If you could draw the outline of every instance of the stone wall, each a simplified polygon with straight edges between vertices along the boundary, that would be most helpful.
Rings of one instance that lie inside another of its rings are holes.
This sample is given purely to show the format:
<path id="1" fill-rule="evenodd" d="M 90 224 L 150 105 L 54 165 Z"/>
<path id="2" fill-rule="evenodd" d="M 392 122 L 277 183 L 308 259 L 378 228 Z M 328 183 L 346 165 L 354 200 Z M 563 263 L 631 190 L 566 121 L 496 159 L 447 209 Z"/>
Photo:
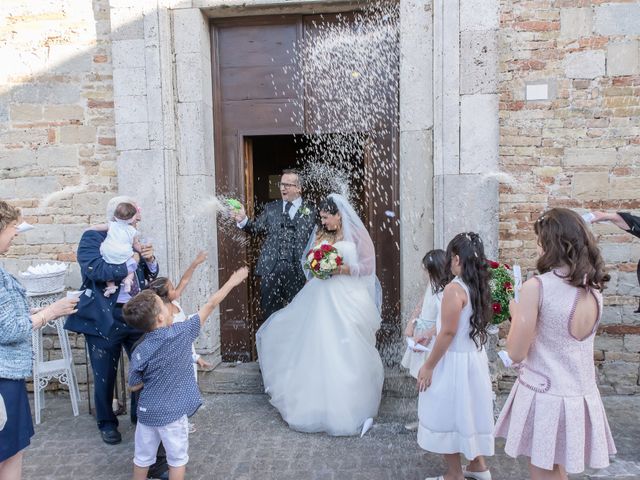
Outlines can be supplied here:
<path id="1" fill-rule="evenodd" d="M 40 261 L 58 261 L 68 263 L 70 267 L 66 282 L 71 288 L 78 288 L 80 280 L 75 254 L 78 241 L 83 230 L 91 223 L 103 222 L 107 198 L 117 192 L 115 137 L 114 126 L 109 4 L 108 0 L 61 0 L 53 2 L 35 2 L 4 0 L 0 17 L 0 111 L 0 198 L 20 207 L 27 221 L 37 226 L 34 230 L 15 239 L 13 247 L 0 260 L 3 267 L 14 273 Z M 83 337 L 70 334 L 80 383 L 86 383 Z M 57 337 L 44 335 L 45 359 L 59 358 L 60 353 Z M 58 389 L 58 382 L 52 382 L 50 389 Z"/>
<path id="2" fill-rule="evenodd" d="M 2 257 L 2 265 L 13 273 L 39 260 L 68 262 L 71 268 L 67 283 L 77 288 L 79 279 L 75 258 L 76 243 L 87 224 L 103 221 L 106 198 L 117 190 L 113 107 L 109 9 L 107 0 L 62 0 L 54 2 L 9 1 L 3 2 L 3 14 L 0 20 L 0 61 L 4 66 L 0 74 L 0 197 L 22 208 L 25 219 L 39 228 L 17 238 L 8 254 Z"/>
<path id="3" fill-rule="evenodd" d="M 502 0 L 501 5 L 500 50 L 500 165 L 505 174 L 500 193 L 500 259 L 510 262 L 519 262 L 531 270 L 536 253 L 536 241 L 531 224 L 545 208 L 557 206 L 586 210 L 638 211 L 640 180 L 640 5 L 637 1 L 561 0 Z M 640 362 L 640 314 L 634 314 L 640 293 L 636 278 L 636 263 L 640 257 L 640 241 L 610 224 L 593 227 L 612 277 L 606 292 L 606 306 L 599 335 L 596 340 L 596 360 L 603 393 L 637 393 Z"/>

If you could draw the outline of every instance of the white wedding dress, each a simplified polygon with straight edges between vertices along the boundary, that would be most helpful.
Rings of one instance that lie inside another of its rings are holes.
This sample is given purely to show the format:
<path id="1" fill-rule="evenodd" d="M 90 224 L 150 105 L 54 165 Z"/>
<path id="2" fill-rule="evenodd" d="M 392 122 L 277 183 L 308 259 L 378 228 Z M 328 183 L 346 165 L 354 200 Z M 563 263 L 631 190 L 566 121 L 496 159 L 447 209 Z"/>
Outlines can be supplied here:
<path id="1" fill-rule="evenodd" d="M 326 280 L 312 278 L 288 306 L 270 316 L 257 333 L 257 349 L 266 392 L 270 395 L 272 403 L 292 429 L 304 432 L 326 432 L 331 435 L 353 435 L 359 433 L 366 419 L 377 415 L 384 377 L 383 365 L 375 345 L 381 317 L 368 285 L 370 277 L 361 276 L 336 275 Z M 358 259 L 356 244 L 349 241 L 338 241 L 334 245 L 347 264 L 356 266 Z"/>

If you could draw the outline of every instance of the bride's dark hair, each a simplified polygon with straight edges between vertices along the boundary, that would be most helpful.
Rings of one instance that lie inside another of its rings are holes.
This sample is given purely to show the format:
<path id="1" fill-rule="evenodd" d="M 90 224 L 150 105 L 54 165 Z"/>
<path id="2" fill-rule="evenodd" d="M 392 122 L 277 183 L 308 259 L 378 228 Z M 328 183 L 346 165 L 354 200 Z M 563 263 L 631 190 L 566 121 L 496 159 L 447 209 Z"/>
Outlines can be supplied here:
<path id="1" fill-rule="evenodd" d="M 446 269 L 451 272 L 451 263 L 454 256 L 458 255 L 461 265 L 460 278 L 469 289 L 469 302 L 472 308 L 472 315 L 470 319 L 471 328 L 469 335 L 478 348 L 487 342 L 487 334 L 486 329 L 493 315 L 491 303 L 490 278 L 482 241 L 479 235 L 473 232 L 459 234 L 451 240 L 447 248 L 447 262 Z"/>
<path id="2" fill-rule="evenodd" d="M 327 213 L 331 215 L 335 215 L 339 213 L 339 210 L 335 201 L 331 198 L 327 197 L 320 202 L 318 210 L 319 214 L 321 212 Z M 327 230 L 319 219 L 318 230 L 318 239 L 331 241 L 335 240 L 336 232 Z"/>

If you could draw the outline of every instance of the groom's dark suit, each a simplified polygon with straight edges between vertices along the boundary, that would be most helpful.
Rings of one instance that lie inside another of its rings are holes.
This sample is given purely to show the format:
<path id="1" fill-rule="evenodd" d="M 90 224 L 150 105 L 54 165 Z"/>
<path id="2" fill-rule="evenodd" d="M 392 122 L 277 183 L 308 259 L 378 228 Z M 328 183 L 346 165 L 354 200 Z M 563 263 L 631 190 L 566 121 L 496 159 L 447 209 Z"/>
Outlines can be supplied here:
<path id="1" fill-rule="evenodd" d="M 262 235 L 266 237 L 262 246 L 260 256 L 254 273 L 261 278 L 261 307 L 265 320 L 273 313 L 287 305 L 305 284 L 305 276 L 302 269 L 301 259 L 314 227 L 316 219 L 316 208 L 304 201 L 291 219 L 286 204 L 282 199 L 268 203 L 261 214 L 254 220 L 249 220 L 243 228 L 247 233 Z"/>

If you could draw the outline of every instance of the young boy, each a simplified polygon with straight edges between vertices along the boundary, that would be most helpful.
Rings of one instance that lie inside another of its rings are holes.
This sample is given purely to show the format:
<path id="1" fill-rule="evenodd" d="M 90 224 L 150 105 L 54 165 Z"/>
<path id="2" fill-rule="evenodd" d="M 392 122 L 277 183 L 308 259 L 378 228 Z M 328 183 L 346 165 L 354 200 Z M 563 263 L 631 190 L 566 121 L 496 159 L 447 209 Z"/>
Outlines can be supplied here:
<path id="1" fill-rule="evenodd" d="M 209 315 L 234 287 L 240 284 L 248 276 L 248 270 L 245 266 L 233 273 L 227 282 L 215 293 L 208 300 L 198 313 L 181 323 L 172 324 L 172 316 L 163 302 L 153 291 L 146 290 L 137 295 L 125 305 L 123 312 L 125 320 L 130 326 L 147 332 L 142 341 L 133 352 L 129 369 L 129 384 L 132 391 L 141 390 L 137 410 L 138 420 L 135 433 L 134 480 L 146 480 L 148 467 L 155 463 L 158 446 L 161 440 L 166 450 L 170 480 L 183 480 L 188 459 L 188 418 L 195 413 L 201 404 L 200 394 L 193 372 L 191 347 Z"/>

